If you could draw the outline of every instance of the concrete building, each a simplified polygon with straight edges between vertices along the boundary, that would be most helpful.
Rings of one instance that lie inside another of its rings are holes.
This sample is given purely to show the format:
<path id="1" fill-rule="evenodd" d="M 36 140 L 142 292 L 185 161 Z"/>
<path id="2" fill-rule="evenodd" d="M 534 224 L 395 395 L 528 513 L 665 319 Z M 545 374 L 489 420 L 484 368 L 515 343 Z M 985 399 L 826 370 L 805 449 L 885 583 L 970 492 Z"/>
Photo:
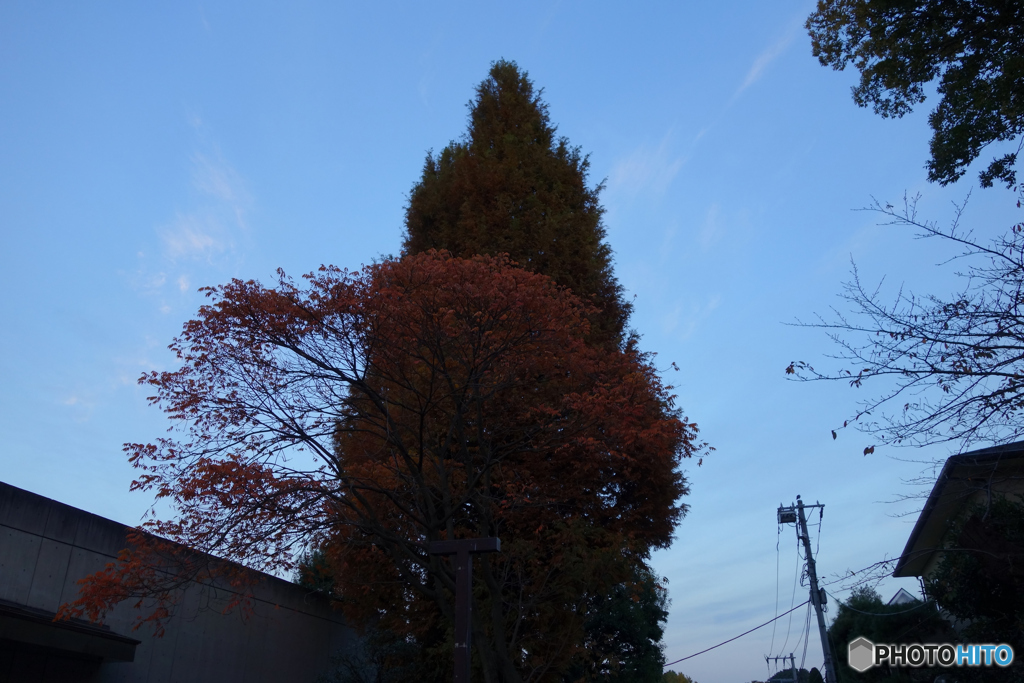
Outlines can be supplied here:
<path id="1" fill-rule="evenodd" d="M 0 482 L 0 683 L 81 681 L 137 683 L 218 682 L 312 682 L 331 667 L 332 657 L 351 650 L 357 638 L 324 598 L 289 582 L 257 572 L 250 615 L 237 610 L 224 614 L 223 608 L 233 596 L 229 588 L 188 585 L 163 637 L 157 638 L 146 627 L 132 631 L 138 613 L 129 600 L 117 606 L 100 626 L 79 620 L 55 622 L 53 618 L 60 605 L 78 597 L 77 580 L 104 567 L 124 548 L 127 526 Z"/>

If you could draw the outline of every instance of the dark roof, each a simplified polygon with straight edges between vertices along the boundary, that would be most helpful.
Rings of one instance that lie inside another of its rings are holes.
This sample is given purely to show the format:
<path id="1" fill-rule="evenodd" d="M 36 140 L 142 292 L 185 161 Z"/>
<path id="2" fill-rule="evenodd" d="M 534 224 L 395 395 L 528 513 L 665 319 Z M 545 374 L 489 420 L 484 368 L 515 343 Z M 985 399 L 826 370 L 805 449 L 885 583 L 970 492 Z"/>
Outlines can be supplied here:
<path id="1" fill-rule="evenodd" d="M 0 637 L 22 644 L 36 645 L 100 659 L 130 662 L 134 660 L 135 648 L 141 641 L 112 632 L 110 628 L 77 619 L 55 620 L 55 613 L 0 599 Z"/>
<path id="2" fill-rule="evenodd" d="M 922 510 L 893 573 L 897 577 L 920 576 L 931 557 L 938 549 L 948 521 L 958 513 L 971 493 L 983 489 L 998 469 L 1007 470 L 1007 461 L 1013 461 L 1012 469 L 1024 467 L 1024 440 L 1014 443 L 986 448 L 952 456 L 947 459 Z"/>

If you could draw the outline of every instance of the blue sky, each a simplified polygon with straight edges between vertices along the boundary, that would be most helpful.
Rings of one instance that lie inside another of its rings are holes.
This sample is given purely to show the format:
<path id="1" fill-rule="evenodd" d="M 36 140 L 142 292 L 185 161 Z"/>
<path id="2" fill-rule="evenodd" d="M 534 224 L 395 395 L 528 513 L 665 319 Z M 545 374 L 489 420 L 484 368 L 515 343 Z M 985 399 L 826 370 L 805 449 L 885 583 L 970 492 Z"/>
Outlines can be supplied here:
<path id="1" fill-rule="evenodd" d="M 428 149 L 439 149 L 466 129 L 466 105 L 494 59 L 515 59 L 543 90 L 558 130 L 590 155 L 592 182 L 605 181 L 606 224 L 619 278 L 636 304 L 633 323 L 665 369 L 686 412 L 718 451 L 699 468 L 688 463 L 691 509 L 671 549 L 656 554 L 655 566 L 670 582 L 672 609 L 665 640 L 669 662 L 703 649 L 771 618 L 791 605 L 796 542 L 790 526 L 777 535 L 775 508 L 801 495 L 826 504 L 818 558 L 821 575 L 856 569 L 901 551 L 911 527 L 913 506 L 881 503 L 911 490 L 900 483 L 921 468 L 889 457 L 945 457 L 947 449 L 860 455 L 871 439 L 847 430 L 834 442 L 829 432 L 853 411 L 859 393 L 846 386 L 788 383 L 782 371 L 792 359 L 821 364 L 830 347 L 823 333 L 783 325 L 840 304 L 836 296 L 854 258 L 865 280 L 944 294 L 957 288 L 950 269 L 935 266 L 954 253 L 853 209 L 922 192 L 922 213 L 943 223 L 973 188 L 966 219 L 981 236 L 995 234 L 1015 219 L 1012 197 L 1004 190 L 976 190 L 976 170 L 955 186 L 940 188 L 925 182 L 929 106 L 901 120 L 884 120 L 852 103 L 849 89 L 856 76 L 819 67 L 802 26 L 814 3 L 783 0 L 771 3 L 516 3 L 179 3 L 151 4 L 6 2 L 0 5 L 0 281 L 0 373 L 0 480 L 118 520 L 136 523 L 151 501 L 127 491 L 133 475 L 120 448 L 125 441 L 153 441 L 168 425 L 134 382 L 143 371 L 174 367 L 166 346 L 203 301 L 195 289 L 237 277 L 271 281 L 278 266 L 297 276 L 327 262 L 352 269 L 400 249 L 404 203 Z M 703 683 L 764 679 L 769 648 L 801 657 L 804 612 L 771 627 L 675 667 Z M 812 631 L 806 666 L 821 666 L 820 646 Z M 881 592 L 888 595 L 915 583 L 888 581 Z"/>

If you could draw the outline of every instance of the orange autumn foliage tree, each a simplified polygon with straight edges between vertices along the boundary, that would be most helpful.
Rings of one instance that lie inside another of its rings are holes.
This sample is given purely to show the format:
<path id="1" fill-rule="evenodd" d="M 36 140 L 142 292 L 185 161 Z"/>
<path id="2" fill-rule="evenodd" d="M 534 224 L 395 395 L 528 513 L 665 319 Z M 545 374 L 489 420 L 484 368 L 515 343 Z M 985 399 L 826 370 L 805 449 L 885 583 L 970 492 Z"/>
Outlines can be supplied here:
<path id="1" fill-rule="evenodd" d="M 355 273 L 324 266 L 299 286 L 282 274 L 275 289 L 239 280 L 206 291 L 211 300 L 171 346 L 183 363 L 178 371 L 145 374 L 140 381 L 156 390 L 153 399 L 179 427 L 179 437 L 126 447 L 140 475 L 134 486 L 176 506 L 177 520 L 147 523 L 145 530 L 208 554 L 274 572 L 292 567 L 296 552 L 311 545 L 329 548 L 341 605 L 353 619 L 427 641 L 451 636 L 455 575 L 449 559 L 425 554 L 427 543 L 443 539 L 500 536 L 503 553 L 478 557 L 474 574 L 474 655 L 487 681 L 539 681 L 555 678 L 582 643 L 578 605 L 596 584 L 621 581 L 622 557 L 667 546 L 686 508 L 678 502 L 687 485 L 678 465 L 695 451 L 696 426 L 681 417 L 647 356 L 632 349 L 599 349 L 586 344 L 588 306 L 543 275 L 527 272 L 498 257 L 458 258 L 431 252 L 369 266 Z M 144 543 L 86 581 L 81 596 L 64 613 L 98 615 L 126 597 L 156 597 L 163 608 L 183 580 L 200 574 L 199 563 L 166 563 L 156 571 Z"/>

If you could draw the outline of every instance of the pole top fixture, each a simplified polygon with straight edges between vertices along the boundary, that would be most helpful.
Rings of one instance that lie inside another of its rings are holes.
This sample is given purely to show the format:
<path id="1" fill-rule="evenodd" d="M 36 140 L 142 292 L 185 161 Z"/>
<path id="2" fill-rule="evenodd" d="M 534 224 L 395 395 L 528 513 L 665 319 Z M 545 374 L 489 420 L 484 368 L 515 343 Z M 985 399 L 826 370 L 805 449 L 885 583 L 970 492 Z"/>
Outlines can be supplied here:
<path id="1" fill-rule="evenodd" d="M 486 538 L 465 539 L 431 542 L 428 547 L 428 554 L 435 555 L 448 555 L 457 554 L 461 552 L 478 553 L 501 552 L 500 538 L 492 537 Z"/>

